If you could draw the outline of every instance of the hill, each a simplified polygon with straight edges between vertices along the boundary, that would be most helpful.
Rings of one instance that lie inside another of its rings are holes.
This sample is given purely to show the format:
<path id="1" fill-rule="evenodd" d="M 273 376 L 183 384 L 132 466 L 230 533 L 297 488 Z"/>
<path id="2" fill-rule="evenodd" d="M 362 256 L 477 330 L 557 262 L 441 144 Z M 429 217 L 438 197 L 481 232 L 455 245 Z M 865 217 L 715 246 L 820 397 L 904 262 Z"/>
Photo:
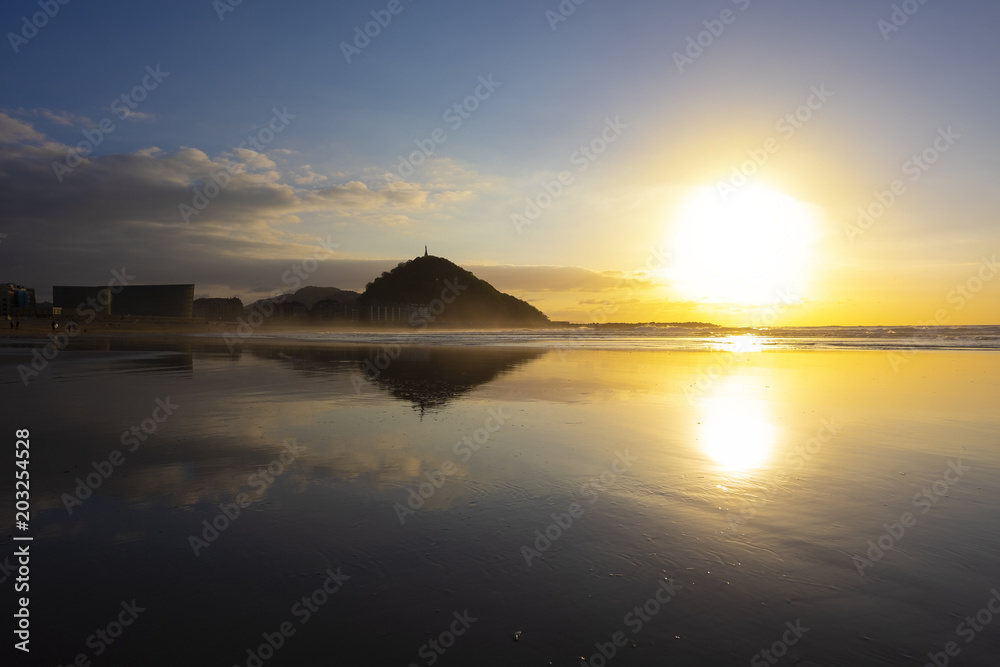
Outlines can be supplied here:
<path id="1" fill-rule="evenodd" d="M 549 324 L 548 317 L 529 303 L 501 291 L 445 258 L 425 255 L 402 263 L 369 283 L 357 302 L 359 306 L 396 304 L 429 306 L 430 317 L 424 316 L 424 320 L 435 325 L 487 327 L 491 326 L 518 327 L 545 326 Z"/>
<path id="2" fill-rule="evenodd" d="M 325 300 L 333 300 L 338 301 L 343 304 L 354 305 L 360 296 L 358 292 L 329 287 L 305 286 L 286 297 L 286 301 L 302 303 L 311 309 L 317 302 Z"/>

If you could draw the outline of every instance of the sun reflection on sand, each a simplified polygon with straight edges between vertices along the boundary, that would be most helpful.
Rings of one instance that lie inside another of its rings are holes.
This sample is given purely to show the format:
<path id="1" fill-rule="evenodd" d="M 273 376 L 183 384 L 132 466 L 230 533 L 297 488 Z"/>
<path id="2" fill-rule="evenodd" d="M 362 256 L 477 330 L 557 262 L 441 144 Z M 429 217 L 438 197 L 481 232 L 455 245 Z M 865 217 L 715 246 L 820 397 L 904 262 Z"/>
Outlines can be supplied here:
<path id="1" fill-rule="evenodd" d="M 699 436 L 704 452 L 725 469 L 739 471 L 757 468 L 765 464 L 770 457 L 775 444 L 776 430 L 762 401 L 754 396 L 750 387 L 739 385 L 719 386 L 719 391 L 702 402 L 702 419 L 699 430 Z"/>
<path id="2" fill-rule="evenodd" d="M 725 351 L 737 353 L 748 352 L 758 352 L 763 350 L 766 339 L 748 334 L 742 335 L 732 335 L 723 337 L 712 341 L 710 348 L 714 351 Z"/>

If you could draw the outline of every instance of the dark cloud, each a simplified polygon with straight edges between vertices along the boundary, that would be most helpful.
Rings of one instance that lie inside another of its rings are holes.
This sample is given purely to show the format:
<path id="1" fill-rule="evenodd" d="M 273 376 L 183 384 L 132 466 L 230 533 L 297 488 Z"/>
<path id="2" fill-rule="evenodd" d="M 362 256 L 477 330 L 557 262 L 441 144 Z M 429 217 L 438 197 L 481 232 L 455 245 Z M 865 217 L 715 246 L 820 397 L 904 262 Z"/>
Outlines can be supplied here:
<path id="1" fill-rule="evenodd" d="M 372 187 L 356 180 L 322 189 L 303 190 L 285 182 L 272 160 L 263 154 L 241 148 L 216 159 L 193 147 L 167 153 L 154 147 L 130 153 L 89 157 L 47 137 L 22 120 L 0 112 L 0 233 L 5 233 L 3 278 L 36 286 L 43 295 L 53 283 L 105 282 L 112 267 L 128 266 L 139 282 L 186 282 L 230 286 L 234 291 L 260 285 L 281 286 L 281 275 L 297 261 L 313 256 L 319 239 L 297 227 L 300 213 L 324 212 L 330 217 L 367 224 L 366 214 L 377 224 L 379 214 L 416 210 L 428 203 L 428 193 L 413 185 L 397 181 Z M 365 285 L 358 270 L 333 272 L 326 278 L 348 286 Z"/>
<path id="2" fill-rule="evenodd" d="M 530 292 L 598 292 L 631 287 L 635 289 L 652 285 L 649 281 L 637 276 L 632 276 L 616 271 L 596 271 L 580 267 L 568 266 L 523 266 L 501 265 L 466 266 L 479 277 L 498 286 L 504 285 L 506 289 Z"/>

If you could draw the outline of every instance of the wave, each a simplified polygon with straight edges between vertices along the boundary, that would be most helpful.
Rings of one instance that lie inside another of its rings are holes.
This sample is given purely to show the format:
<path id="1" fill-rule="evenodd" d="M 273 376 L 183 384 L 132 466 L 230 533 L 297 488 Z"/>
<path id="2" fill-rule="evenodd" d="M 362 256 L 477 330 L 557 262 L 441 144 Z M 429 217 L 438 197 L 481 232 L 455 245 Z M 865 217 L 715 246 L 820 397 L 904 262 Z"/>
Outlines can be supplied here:
<path id="1" fill-rule="evenodd" d="M 573 327 L 548 329 L 348 332 L 340 331 L 260 334 L 253 338 L 281 339 L 337 343 L 418 345 L 439 346 L 505 346 L 562 349 L 635 349 L 752 351 L 757 350 L 825 350 L 847 349 L 870 350 L 1000 350 L 1000 326 L 948 326 L 942 327 L 906 326 L 852 327 L 848 326 L 749 328 L 720 328 L 638 325 L 623 327 Z"/>

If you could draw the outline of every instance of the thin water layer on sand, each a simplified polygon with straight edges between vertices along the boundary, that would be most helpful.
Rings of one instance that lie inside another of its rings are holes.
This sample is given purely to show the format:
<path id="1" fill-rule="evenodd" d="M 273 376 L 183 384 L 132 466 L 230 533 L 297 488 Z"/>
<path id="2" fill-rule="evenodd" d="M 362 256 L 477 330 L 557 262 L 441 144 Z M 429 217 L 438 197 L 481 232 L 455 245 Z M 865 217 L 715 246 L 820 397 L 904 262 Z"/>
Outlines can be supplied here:
<path id="1" fill-rule="evenodd" d="M 564 350 L 591 349 L 698 351 L 727 350 L 737 352 L 767 350 L 853 349 L 858 350 L 912 350 L 945 349 L 1000 350 L 1000 326 L 961 326 L 779 327 L 739 328 L 708 325 L 664 325 L 652 323 L 647 325 L 599 325 L 509 330 L 416 330 L 412 329 L 360 331 L 328 330 L 298 331 L 278 329 L 251 331 L 241 338 L 239 333 L 217 334 L 213 338 L 232 341 L 308 342 L 328 344 L 350 344 L 480 346 L 509 346 Z"/>
<path id="2" fill-rule="evenodd" d="M 956 664 L 987 665 L 1000 651 L 990 600 L 1000 585 L 996 556 L 1000 543 L 999 353 L 914 351 L 899 359 L 887 351 L 655 351 L 275 343 L 235 348 L 202 340 L 152 345 L 133 341 L 65 351 L 25 387 L 15 369 L 31 357 L 29 348 L 9 348 L 0 357 L 5 431 L 31 430 L 32 617 L 40 660 L 68 665 L 81 653 L 96 664 L 365 665 L 664 665 L 922 665 L 952 642 Z"/>

